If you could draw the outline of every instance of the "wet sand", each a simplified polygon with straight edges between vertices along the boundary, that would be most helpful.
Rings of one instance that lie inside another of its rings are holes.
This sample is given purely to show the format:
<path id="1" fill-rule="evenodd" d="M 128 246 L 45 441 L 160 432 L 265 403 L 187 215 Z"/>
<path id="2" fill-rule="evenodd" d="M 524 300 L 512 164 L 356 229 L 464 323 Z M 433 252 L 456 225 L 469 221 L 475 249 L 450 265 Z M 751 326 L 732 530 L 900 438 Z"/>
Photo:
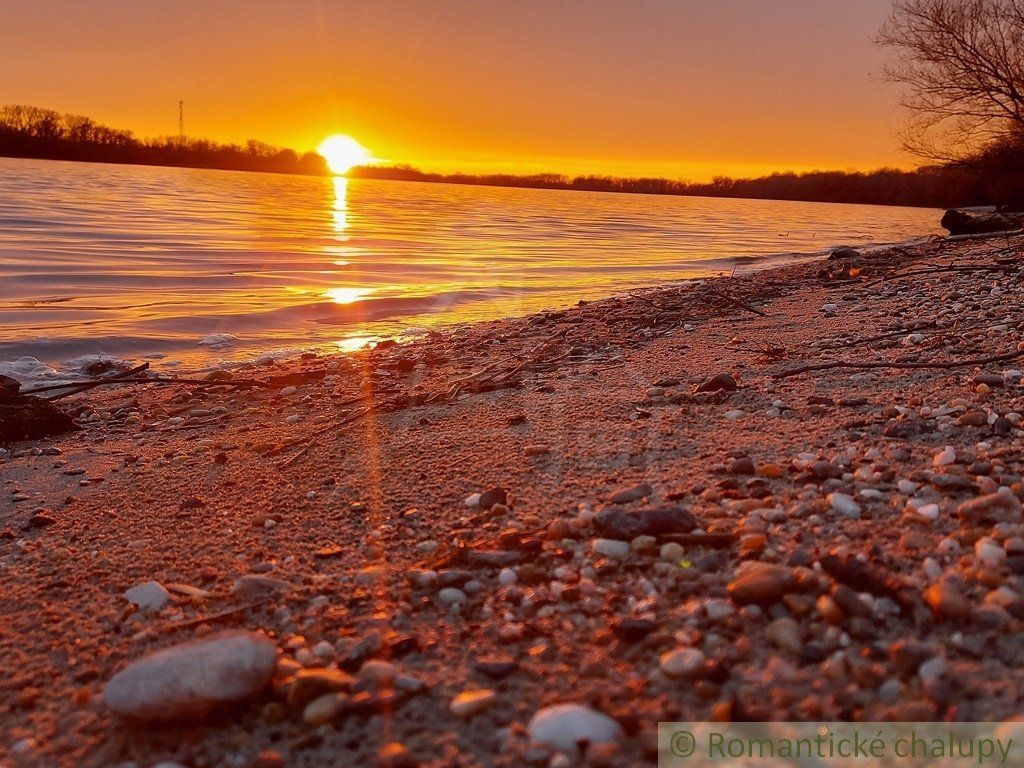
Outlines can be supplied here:
<path id="1" fill-rule="evenodd" d="M 236 372 L 267 386 L 121 386 L 94 390 L 65 399 L 84 427 L 79 433 L 9 447 L 0 464 L 0 647 L 8 672 L 0 681 L 0 765 L 150 766 L 170 759 L 185 766 L 362 765 L 482 766 L 571 765 L 527 728 L 538 709 L 571 701 L 614 719 L 607 742 L 583 747 L 581 765 L 650 765 L 657 721 L 703 719 L 1001 720 L 1022 715 L 1024 648 L 1024 434 L 1022 236 L 931 243 L 655 290 L 427 337 L 417 343 Z M 197 722 L 161 724 L 125 720 L 103 703 L 104 686 L 118 671 L 155 650 L 227 630 L 264 632 L 279 653 L 272 681 L 255 680 L 250 698 L 216 707 Z M 157 609 L 136 608 L 124 591 L 158 581 Z M 792 373 L 803 367 L 837 362 L 850 366 Z M 391 741 L 408 750 L 377 755 Z"/>

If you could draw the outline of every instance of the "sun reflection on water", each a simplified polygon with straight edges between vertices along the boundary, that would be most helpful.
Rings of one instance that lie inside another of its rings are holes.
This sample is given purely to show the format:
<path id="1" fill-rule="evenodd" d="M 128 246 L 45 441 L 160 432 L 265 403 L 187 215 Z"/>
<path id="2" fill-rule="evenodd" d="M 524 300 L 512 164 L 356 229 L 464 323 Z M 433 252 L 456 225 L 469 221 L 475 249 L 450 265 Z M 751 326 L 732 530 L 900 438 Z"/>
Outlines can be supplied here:
<path id="1" fill-rule="evenodd" d="M 333 214 L 334 229 L 336 238 L 342 241 L 348 241 L 346 233 L 348 226 L 348 202 L 347 198 L 348 186 L 348 178 L 338 176 L 333 178 L 334 195 Z"/>

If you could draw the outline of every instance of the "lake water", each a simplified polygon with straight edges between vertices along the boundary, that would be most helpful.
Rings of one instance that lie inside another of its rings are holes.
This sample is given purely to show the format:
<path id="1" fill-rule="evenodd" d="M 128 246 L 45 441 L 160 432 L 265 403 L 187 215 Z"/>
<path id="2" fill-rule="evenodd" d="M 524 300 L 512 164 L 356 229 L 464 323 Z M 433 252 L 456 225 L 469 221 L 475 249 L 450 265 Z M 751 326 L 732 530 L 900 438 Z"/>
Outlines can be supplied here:
<path id="1" fill-rule="evenodd" d="M 157 360 L 160 367 L 203 367 L 314 348 L 354 348 L 374 337 L 409 334 L 442 324 L 518 315 L 658 283 L 770 266 L 835 246 L 895 242 L 938 232 L 939 212 L 930 209 L 535 190 L 8 159 L 0 158 L 0 371 L 25 379 L 55 375 L 26 357 L 57 367 L 75 367 L 85 355 Z"/>

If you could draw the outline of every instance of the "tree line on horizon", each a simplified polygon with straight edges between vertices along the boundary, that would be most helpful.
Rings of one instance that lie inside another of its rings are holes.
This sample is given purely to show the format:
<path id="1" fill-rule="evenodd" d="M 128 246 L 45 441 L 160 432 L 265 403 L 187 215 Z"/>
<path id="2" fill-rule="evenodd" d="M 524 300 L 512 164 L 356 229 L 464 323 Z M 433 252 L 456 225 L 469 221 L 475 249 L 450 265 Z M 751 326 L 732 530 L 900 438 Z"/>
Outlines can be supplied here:
<path id="1" fill-rule="evenodd" d="M 111 128 L 86 117 L 28 105 L 7 105 L 0 108 L 0 156 L 92 162 L 100 162 L 315 175 L 328 173 L 325 159 L 315 152 L 300 154 L 292 150 L 252 140 L 243 145 L 218 143 L 210 140 L 187 137 L 163 137 L 139 140 L 131 131 Z"/>
<path id="2" fill-rule="evenodd" d="M 525 175 L 505 174 L 445 174 L 426 172 L 407 165 L 353 167 L 347 176 L 355 178 L 638 194 L 693 196 L 932 207 L 943 208 L 971 205 L 1024 205 L 1024 188 L 1018 162 L 1024 155 L 1024 141 L 1018 146 L 1004 143 L 986 150 L 978 163 L 952 162 L 928 165 L 911 171 L 887 168 L 866 172 L 840 171 L 780 172 L 757 178 L 736 179 L 723 176 L 704 182 L 658 178 L 633 178 L 593 175 L 573 177 L 554 173 Z M 203 139 L 168 137 L 140 141 L 129 131 L 110 128 L 88 118 L 30 106 L 10 105 L 0 108 L 0 156 L 315 175 L 330 175 L 324 158 L 311 152 L 300 155 L 294 151 L 253 140 L 244 145 L 222 144 Z"/>
<path id="3" fill-rule="evenodd" d="M 989 205 L 1010 206 L 1023 204 L 1020 176 L 986 169 L 952 165 L 927 165 L 912 171 L 884 168 L 866 172 L 839 171 L 778 172 L 756 178 L 715 177 L 707 182 L 653 178 L 632 178 L 596 175 L 570 176 L 548 173 L 528 175 L 500 174 L 445 174 L 425 172 L 408 165 L 355 167 L 347 175 L 357 178 L 478 185 L 642 194 L 716 197 L 947 208 L 961 206 Z"/>

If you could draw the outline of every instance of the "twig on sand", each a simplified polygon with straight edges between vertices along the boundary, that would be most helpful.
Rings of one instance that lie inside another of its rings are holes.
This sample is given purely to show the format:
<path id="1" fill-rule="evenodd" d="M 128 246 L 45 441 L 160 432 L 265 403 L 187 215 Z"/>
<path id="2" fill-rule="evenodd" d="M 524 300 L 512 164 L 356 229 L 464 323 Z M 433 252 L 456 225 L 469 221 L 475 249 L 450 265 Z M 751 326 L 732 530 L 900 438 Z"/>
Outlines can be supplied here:
<path id="1" fill-rule="evenodd" d="M 214 613 L 202 615 L 191 619 L 175 622 L 168 623 L 155 628 L 155 632 L 166 632 L 189 627 L 211 621 L 219 620 L 261 605 L 271 600 L 270 596 L 239 606 Z"/>
<path id="2" fill-rule="evenodd" d="M 773 379 L 782 379 L 809 372 L 841 368 L 854 369 L 949 369 L 1002 362 L 1024 357 L 1024 349 L 1014 351 L 986 357 L 957 360 L 922 362 L 907 362 L 903 363 L 880 361 L 863 362 L 845 361 L 832 361 L 824 363 L 803 366 L 786 370 L 773 374 Z"/>
<path id="3" fill-rule="evenodd" d="M 71 392 L 61 393 L 49 399 L 57 399 L 100 386 L 120 384 L 137 384 L 174 385 L 183 384 L 197 386 L 259 387 L 270 389 L 275 388 L 271 383 L 250 379 L 231 379 L 219 380 L 180 378 L 128 378 L 129 373 L 136 373 L 149 367 L 147 362 L 138 368 L 119 376 L 105 378 L 101 380 L 70 382 L 60 385 L 52 385 L 27 391 L 22 394 L 33 394 L 44 391 L 49 391 L 68 388 L 74 388 Z"/>
<path id="4" fill-rule="evenodd" d="M 277 463 L 276 468 L 278 469 L 282 469 L 286 468 L 303 456 L 309 452 L 309 446 L 308 444 L 288 458 L 282 461 Z"/>
<path id="5" fill-rule="evenodd" d="M 71 388 L 70 391 L 60 393 L 49 399 L 56 400 L 98 386 L 105 384 L 118 382 L 149 369 L 149 363 L 145 362 L 135 367 L 112 376 L 97 380 L 50 385 L 24 391 L 20 394 L 32 395 L 40 392 L 60 390 Z"/>
<path id="6" fill-rule="evenodd" d="M 737 307 L 764 317 L 766 316 L 765 312 L 751 305 L 734 298 L 725 293 L 713 288 L 710 289 L 710 293 L 720 298 Z"/>

